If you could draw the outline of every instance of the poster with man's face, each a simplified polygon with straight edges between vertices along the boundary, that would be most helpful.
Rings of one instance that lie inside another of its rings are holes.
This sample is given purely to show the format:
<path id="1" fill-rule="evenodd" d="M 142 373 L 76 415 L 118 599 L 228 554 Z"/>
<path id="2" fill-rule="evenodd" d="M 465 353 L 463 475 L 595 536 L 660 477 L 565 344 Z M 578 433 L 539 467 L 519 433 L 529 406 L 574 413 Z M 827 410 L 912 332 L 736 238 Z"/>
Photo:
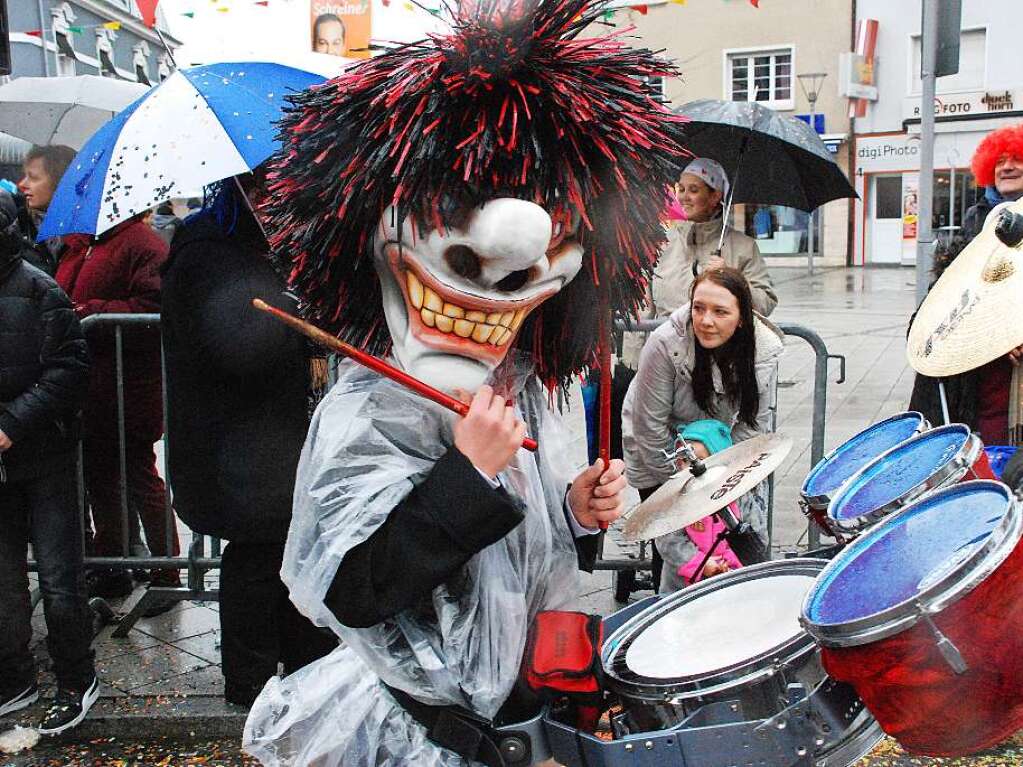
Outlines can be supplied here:
<path id="1" fill-rule="evenodd" d="M 368 48 L 370 39 L 371 23 L 371 0 L 311 0 L 311 47 L 314 52 L 353 58 L 365 58 L 369 56 Z"/>

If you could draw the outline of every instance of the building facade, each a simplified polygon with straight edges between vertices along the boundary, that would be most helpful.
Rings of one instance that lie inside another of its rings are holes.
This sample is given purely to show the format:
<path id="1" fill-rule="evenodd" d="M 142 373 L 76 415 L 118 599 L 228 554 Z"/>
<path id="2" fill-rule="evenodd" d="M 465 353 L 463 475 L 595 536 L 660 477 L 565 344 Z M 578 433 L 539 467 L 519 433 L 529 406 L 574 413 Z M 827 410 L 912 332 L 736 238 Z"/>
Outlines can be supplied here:
<path id="1" fill-rule="evenodd" d="M 12 76 L 65 76 L 91 74 L 124 79 L 152 85 L 167 77 L 174 68 L 173 57 L 164 46 L 155 30 L 146 27 L 134 0 L 8 0 L 12 66 Z M 170 36 L 158 11 L 157 25 L 172 52 L 180 42 Z"/>
<path id="2" fill-rule="evenodd" d="M 809 120 L 812 107 L 797 75 L 823 73 L 815 106 L 815 125 L 842 171 L 849 173 L 851 157 L 850 126 L 846 101 L 838 93 L 839 53 L 850 50 L 853 25 L 853 4 L 851 0 L 770 0 L 755 8 L 746 0 L 692 0 L 684 4 L 664 1 L 618 8 L 611 21 L 618 29 L 635 26 L 634 33 L 646 47 L 663 51 L 678 64 L 683 77 L 658 84 L 673 108 L 694 100 L 707 98 L 756 101 L 779 112 Z M 732 224 L 755 237 L 769 264 L 805 264 L 808 245 L 809 217 L 801 211 L 773 206 L 736 206 Z M 845 265 L 849 258 L 851 205 L 849 200 L 837 200 L 822 207 L 816 215 L 815 264 Z"/>
<path id="3" fill-rule="evenodd" d="M 920 77 L 921 0 L 856 0 L 857 18 L 878 21 L 874 72 L 877 100 L 868 104 L 866 117 L 854 119 L 854 176 L 859 198 L 854 211 L 853 264 L 915 265 L 917 194 L 919 180 L 921 88 Z M 949 237 L 961 227 L 964 213 L 983 191 L 976 188 L 969 168 L 972 155 L 982 138 L 997 127 L 1023 122 L 1023 82 L 1018 35 L 1014 20 L 1020 12 L 1020 0 L 963 0 L 959 73 L 937 79 L 933 226 L 938 238 Z"/>

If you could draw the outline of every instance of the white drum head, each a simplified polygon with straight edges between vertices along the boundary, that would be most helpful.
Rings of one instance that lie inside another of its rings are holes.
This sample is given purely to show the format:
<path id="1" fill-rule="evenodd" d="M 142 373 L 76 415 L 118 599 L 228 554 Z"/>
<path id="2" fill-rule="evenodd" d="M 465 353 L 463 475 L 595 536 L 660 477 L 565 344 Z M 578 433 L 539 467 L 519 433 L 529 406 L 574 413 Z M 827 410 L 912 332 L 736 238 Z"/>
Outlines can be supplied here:
<path id="1" fill-rule="evenodd" d="M 787 574 L 741 581 L 712 591 L 682 605 L 653 622 L 633 641 L 626 651 L 625 664 L 632 673 L 652 679 L 669 679 L 707 675 L 757 657 L 803 634 L 799 621 L 803 601 L 816 579 L 808 574 Z"/>

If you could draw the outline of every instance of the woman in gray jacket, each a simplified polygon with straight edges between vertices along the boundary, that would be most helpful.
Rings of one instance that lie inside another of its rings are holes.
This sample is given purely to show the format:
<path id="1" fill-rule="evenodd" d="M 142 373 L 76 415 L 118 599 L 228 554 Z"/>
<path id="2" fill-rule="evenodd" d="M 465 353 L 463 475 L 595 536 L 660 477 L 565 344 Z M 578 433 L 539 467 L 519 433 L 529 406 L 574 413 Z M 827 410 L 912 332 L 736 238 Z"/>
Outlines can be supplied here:
<path id="1" fill-rule="evenodd" d="M 724 266 L 702 272 L 693 283 L 690 302 L 672 313 L 668 321 L 652 333 L 640 356 L 638 371 L 627 393 L 623 409 L 623 446 L 629 484 L 638 489 L 642 498 L 647 497 L 676 472 L 675 466 L 666 462 L 662 451 L 674 445 L 677 427 L 704 419 L 716 419 L 731 427 L 732 441 L 738 442 L 769 430 L 771 397 L 783 344 L 779 335 L 755 315 L 749 283 L 740 271 Z M 693 556 L 692 543 L 683 532 L 660 538 L 655 544 L 667 565 L 661 575 L 661 591 L 679 589 L 682 584 L 675 571 Z M 761 537 L 766 539 L 766 505 L 762 493 L 754 492 L 739 502 L 743 515 Z"/>

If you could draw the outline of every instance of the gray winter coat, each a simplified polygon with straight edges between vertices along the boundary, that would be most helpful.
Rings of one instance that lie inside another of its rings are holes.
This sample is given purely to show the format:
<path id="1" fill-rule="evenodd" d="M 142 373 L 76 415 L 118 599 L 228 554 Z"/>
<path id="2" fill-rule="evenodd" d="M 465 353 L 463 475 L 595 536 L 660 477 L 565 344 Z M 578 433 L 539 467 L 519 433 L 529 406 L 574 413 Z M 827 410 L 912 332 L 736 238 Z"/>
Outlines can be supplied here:
<path id="1" fill-rule="evenodd" d="M 669 479 L 675 470 L 666 463 L 661 451 L 673 445 L 676 425 L 713 417 L 731 426 L 733 442 L 737 443 L 770 429 L 770 410 L 777 373 L 777 364 L 784 348 L 781 336 L 766 323 L 757 319 L 755 340 L 756 352 L 755 368 L 760 396 L 757 430 L 738 421 L 738 404 L 725 396 L 720 373 L 715 367 L 713 377 L 717 400 L 715 412 L 707 413 L 696 403 L 692 388 L 692 374 L 695 364 L 695 340 L 692 329 L 690 309 L 687 303 L 672 313 L 669 320 L 652 333 L 641 354 L 638 371 L 625 397 L 622 418 L 623 447 L 629 484 L 640 489 L 655 487 Z"/>

